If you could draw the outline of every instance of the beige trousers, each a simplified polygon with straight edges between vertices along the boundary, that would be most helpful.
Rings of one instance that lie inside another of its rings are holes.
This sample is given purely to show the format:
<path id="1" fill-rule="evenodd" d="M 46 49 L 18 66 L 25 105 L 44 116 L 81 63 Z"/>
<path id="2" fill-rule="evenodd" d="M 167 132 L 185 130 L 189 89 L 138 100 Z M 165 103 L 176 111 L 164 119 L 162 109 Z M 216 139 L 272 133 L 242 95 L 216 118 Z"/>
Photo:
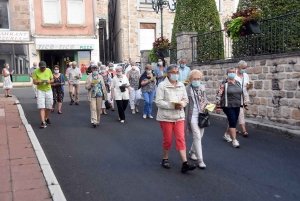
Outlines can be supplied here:
<path id="1" fill-rule="evenodd" d="M 91 118 L 91 123 L 94 124 L 99 124 L 100 122 L 100 113 L 102 109 L 101 110 L 102 102 L 102 97 L 98 97 L 96 98 L 91 98 L 90 101 Z"/>
<path id="2" fill-rule="evenodd" d="M 73 94 L 74 90 L 75 87 L 75 94 L 76 92 L 75 98 L 75 102 L 79 102 L 79 93 L 80 85 L 78 84 L 70 84 L 69 87 L 70 100 L 74 102 Z"/>

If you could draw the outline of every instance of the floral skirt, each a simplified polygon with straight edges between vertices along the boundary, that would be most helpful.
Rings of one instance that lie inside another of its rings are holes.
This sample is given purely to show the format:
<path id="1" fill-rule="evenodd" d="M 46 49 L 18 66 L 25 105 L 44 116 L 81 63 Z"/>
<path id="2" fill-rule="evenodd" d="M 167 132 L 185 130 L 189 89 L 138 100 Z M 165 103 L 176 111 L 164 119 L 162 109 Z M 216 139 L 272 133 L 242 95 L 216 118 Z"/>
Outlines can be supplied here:
<path id="1" fill-rule="evenodd" d="M 13 87 L 12 84 L 10 76 L 6 76 L 8 77 L 4 77 L 3 88 L 6 89 L 11 89 Z"/>

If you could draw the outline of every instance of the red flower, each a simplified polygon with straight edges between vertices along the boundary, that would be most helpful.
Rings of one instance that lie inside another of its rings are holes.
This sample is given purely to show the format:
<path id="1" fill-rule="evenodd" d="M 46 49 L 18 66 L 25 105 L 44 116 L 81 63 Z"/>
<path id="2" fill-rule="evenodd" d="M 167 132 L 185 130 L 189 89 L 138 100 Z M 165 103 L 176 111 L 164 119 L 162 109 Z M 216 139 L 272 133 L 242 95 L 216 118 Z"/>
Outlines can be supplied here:
<path id="1" fill-rule="evenodd" d="M 241 32 L 241 35 L 244 35 L 244 32 Z"/>

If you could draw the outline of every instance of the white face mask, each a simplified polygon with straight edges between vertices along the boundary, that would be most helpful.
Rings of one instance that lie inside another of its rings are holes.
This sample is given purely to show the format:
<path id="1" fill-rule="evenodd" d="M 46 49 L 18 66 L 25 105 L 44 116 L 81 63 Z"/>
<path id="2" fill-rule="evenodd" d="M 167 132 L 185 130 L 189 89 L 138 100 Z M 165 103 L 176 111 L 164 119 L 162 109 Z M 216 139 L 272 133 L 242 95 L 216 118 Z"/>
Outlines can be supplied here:
<path id="1" fill-rule="evenodd" d="M 9 66 L 6 67 L 9 69 Z"/>

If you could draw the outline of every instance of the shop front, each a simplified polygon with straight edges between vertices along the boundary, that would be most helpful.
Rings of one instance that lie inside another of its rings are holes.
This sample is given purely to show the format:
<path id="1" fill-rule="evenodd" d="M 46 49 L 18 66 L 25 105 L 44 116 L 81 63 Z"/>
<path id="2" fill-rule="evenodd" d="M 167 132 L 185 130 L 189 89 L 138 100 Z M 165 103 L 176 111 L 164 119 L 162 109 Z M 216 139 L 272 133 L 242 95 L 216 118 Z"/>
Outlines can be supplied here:
<path id="1" fill-rule="evenodd" d="M 4 64 L 7 63 L 9 64 L 10 68 L 9 70 L 14 72 L 13 77 L 13 81 L 16 82 L 29 82 L 30 80 L 28 75 L 29 57 L 29 48 L 30 40 L 30 36 L 29 31 L 12 31 L 6 30 L 8 31 L 0 31 L 0 69 L 1 69 L 0 73 L 2 73 L 2 69 Z M 0 76 L 0 82 L 2 82 L 2 76 Z"/>
<path id="2" fill-rule="evenodd" d="M 35 47 L 38 55 L 40 55 L 40 59 L 46 62 L 48 68 L 53 69 L 54 65 L 59 65 L 61 73 L 65 71 L 68 66 L 69 62 L 76 61 L 78 66 L 84 75 L 88 67 L 91 60 L 95 60 L 97 62 L 99 59 L 99 45 L 97 39 L 77 39 L 63 38 L 55 39 L 37 38 L 35 42 Z"/>

